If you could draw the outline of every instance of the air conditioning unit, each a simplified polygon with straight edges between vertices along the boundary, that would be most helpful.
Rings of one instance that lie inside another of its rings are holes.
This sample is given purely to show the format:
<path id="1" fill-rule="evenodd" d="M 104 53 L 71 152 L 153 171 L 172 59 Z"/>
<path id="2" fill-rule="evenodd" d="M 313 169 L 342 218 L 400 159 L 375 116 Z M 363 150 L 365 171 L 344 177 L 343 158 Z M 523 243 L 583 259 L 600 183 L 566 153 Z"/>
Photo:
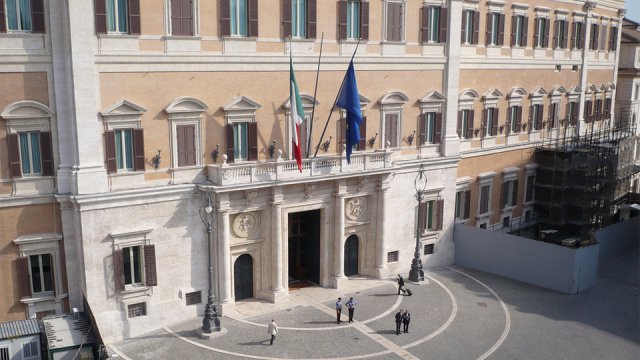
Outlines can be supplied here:
<path id="1" fill-rule="evenodd" d="M 562 239 L 561 244 L 562 246 L 573 247 L 577 246 L 576 245 L 577 240 L 574 238 L 568 238 L 563 240 Z"/>

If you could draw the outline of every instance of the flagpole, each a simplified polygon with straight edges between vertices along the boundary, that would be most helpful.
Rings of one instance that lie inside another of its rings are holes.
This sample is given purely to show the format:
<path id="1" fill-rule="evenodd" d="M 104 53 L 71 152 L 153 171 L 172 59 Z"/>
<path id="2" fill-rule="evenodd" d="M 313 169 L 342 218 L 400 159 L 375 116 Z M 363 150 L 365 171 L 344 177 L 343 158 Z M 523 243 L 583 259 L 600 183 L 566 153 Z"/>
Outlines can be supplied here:
<path id="1" fill-rule="evenodd" d="M 310 150 L 311 144 L 310 146 L 310 141 L 312 138 L 312 134 L 314 117 L 316 105 L 316 98 L 317 92 L 318 82 L 320 67 L 322 53 L 323 43 L 323 39 L 324 31 L 321 35 L 321 40 L 319 56 L 316 77 L 315 86 L 313 98 L 313 104 L 311 117 L 309 127 L 309 132 L 307 140 L 306 158 L 310 157 L 309 156 Z"/>
<path id="2" fill-rule="evenodd" d="M 324 127 L 321 137 L 316 147 L 315 153 L 314 154 L 314 158 L 316 158 L 325 133 L 333 112 L 335 108 L 340 94 L 344 85 L 345 79 L 346 81 L 346 76 L 345 76 L 342 81 L 340 88 L 337 94 L 327 120 Z M 352 62 L 356 54 L 358 47 L 360 43 L 361 39 L 359 39 L 357 43 L 354 51 L 350 60 L 350 64 Z"/>

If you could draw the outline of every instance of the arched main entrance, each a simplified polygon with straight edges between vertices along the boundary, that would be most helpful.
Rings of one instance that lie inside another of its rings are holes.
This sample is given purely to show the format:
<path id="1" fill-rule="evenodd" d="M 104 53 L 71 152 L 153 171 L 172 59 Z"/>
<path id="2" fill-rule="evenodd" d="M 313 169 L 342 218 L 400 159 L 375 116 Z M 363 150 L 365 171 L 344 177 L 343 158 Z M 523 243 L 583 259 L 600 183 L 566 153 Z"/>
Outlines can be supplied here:
<path id="1" fill-rule="evenodd" d="M 253 260 L 250 254 L 244 254 L 237 258 L 234 264 L 234 292 L 236 301 L 253 297 Z"/>
<path id="2" fill-rule="evenodd" d="M 357 235 L 352 235 L 347 238 L 344 247 L 344 273 L 346 276 L 357 275 L 358 273 L 358 246 L 359 241 Z"/>

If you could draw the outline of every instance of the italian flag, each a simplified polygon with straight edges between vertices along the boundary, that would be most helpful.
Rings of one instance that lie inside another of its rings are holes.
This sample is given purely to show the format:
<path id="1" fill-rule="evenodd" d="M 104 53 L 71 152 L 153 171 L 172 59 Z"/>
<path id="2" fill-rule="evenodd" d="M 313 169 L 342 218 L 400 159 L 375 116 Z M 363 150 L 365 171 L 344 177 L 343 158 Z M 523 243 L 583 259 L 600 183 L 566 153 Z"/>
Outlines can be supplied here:
<path id="1" fill-rule="evenodd" d="M 291 122 L 291 136 L 293 152 L 300 172 L 302 172 L 302 158 L 300 144 L 300 127 L 303 122 L 304 116 L 304 112 L 301 101 L 298 88 L 293 69 L 292 59 L 290 57 L 290 98 L 291 112 L 290 116 Z"/>

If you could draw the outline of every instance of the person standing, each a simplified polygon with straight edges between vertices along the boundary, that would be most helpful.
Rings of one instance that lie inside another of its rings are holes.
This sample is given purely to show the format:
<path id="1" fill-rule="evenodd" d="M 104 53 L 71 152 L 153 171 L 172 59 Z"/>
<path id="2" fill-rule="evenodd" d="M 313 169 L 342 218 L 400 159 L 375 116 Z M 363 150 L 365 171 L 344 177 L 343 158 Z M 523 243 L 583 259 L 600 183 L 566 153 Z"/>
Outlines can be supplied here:
<path id="1" fill-rule="evenodd" d="M 341 322 L 341 316 L 342 306 L 341 297 L 339 297 L 335 304 L 335 306 L 337 317 L 337 324 L 340 324 Z"/>
<path id="2" fill-rule="evenodd" d="M 350 299 L 346 304 L 346 305 L 348 309 L 349 319 L 349 323 L 353 322 L 354 310 L 355 310 L 356 302 L 353 297 L 350 297 Z"/>
<path id="3" fill-rule="evenodd" d="M 272 335 L 271 336 L 270 345 L 272 345 L 276 337 L 278 330 L 277 324 L 275 323 L 274 319 L 272 319 L 268 326 L 268 334 Z"/>
<path id="4" fill-rule="evenodd" d="M 403 318 L 403 311 L 401 308 L 400 311 L 396 313 L 395 317 L 396 329 L 396 335 L 400 335 L 400 328 Z"/>
<path id="5" fill-rule="evenodd" d="M 409 333 L 409 326 L 411 318 L 410 314 L 408 310 L 405 310 L 405 311 L 402 318 L 403 328 L 403 332 L 405 333 Z"/>
<path id="6" fill-rule="evenodd" d="M 405 292 L 404 287 L 404 281 L 403 277 L 399 274 L 398 275 L 398 280 L 397 278 L 398 288 L 398 294 L 399 296 L 402 290 L 403 294 Z"/>

